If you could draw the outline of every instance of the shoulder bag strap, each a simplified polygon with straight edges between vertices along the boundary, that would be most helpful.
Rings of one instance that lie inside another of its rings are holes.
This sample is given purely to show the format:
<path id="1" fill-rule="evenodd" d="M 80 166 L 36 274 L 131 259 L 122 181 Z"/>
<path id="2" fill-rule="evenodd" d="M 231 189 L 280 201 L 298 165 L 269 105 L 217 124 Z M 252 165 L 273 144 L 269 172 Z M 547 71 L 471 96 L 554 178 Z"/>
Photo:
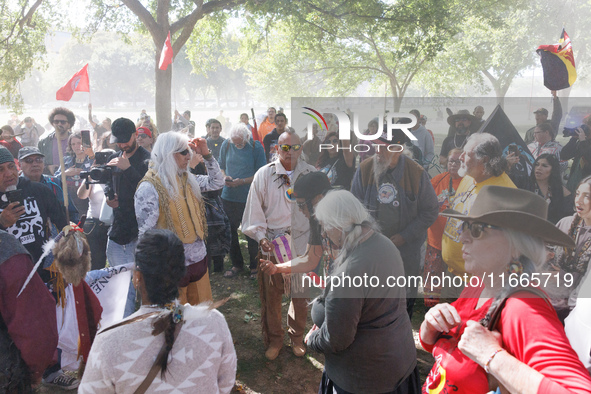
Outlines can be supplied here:
<path id="1" fill-rule="evenodd" d="M 530 287 L 516 287 L 511 290 L 501 301 L 497 307 L 491 315 L 487 328 L 491 331 L 495 329 L 501 316 L 502 311 L 508 299 L 516 293 L 519 292 L 524 291 L 532 293 L 540 298 L 544 299 L 549 306 L 552 306 L 546 294 L 542 291 L 536 288 Z"/>

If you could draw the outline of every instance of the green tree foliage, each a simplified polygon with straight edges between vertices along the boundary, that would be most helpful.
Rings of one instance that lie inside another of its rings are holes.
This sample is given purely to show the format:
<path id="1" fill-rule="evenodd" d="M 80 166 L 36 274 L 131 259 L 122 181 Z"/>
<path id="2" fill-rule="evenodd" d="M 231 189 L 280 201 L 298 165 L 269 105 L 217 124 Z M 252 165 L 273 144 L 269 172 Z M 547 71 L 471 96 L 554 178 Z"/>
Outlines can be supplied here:
<path id="1" fill-rule="evenodd" d="M 155 0 L 148 2 L 142 2 L 138 0 L 120 0 L 125 8 L 122 8 L 120 4 L 105 0 L 90 0 L 95 13 L 95 29 L 104 26 L 123 32 L 127 32 L 138 29 L 147 32 L 151 37 L 155 47 L 153 60 L 155 65 L 155 99 L 157 123 L 160 130 L 170 130 L 172 117 L 171 108 L 172 66 L 164 71 L 158 68 L 160 54 L 169 31 L 171 32 L 173 53 L 177 55 L 190 37 L 198 22 L 205 16 L 224 10 L 232 10 L 244 4 L 247 0 L 196 0 L 192 1 L 184 0 Z"/>
<path id="2" fill-rule="evenodd" d="M 48 20 L 45 16 L 43 8 L 47 4 L 42 0 L 31 1 L 27 0 L 1 0 L 0 6 L 0 104 L 9 106 L 18 113 L 22 113 L 23 102 L 19 89 L 19 83 L 31 72 L 32 68 L 42 62 L 42 57 L 45 52 L 44 38 L 49 26 Z"/>
<path id="3" fill-rule="evenodd" d="M 243 99 L 247 101 L 245 80 L 242 65 L 244 61 L 240 55 L 240 43 L 234 32 L 230 31 L 227 25 L 231 15 L 227 12 L 219 12 L 205 17 L 200 22 L 199 28 L 194 31 L 187 43 L 187 57 L 190 61 L 194 74 L 202 77 L 203 89 L 207 90 L 212 89 L 216 96 L 218 108 L 221 105 L 221 100 L 230 96 Z"/>
<path id="4" fill-rule="evenodd" d="M 291 3 L 283 13 L 273 19 L 253 16 L 245 30 L 248 42 L 247 46 L 253 49 L 252 56 L 259 61 L 249 64 L 248 74 L 260 94 L 269 95 L 262 82 L 266 79 L 281 78 L 298 93 L 316 92 L 333 95 L 349 95 L 363 82 L 368 81 L 375 87 L 383 87 L 386 82 L 394 102 L 394 110 L 398 110 L 405 93 L 418 72 L 435 57 L 458 31 L 459 12 L 465 9 L 452 0 L 403 0 L 395 2 L 380 0 L 343 2 L 339 1 L 310 0 Z"/>

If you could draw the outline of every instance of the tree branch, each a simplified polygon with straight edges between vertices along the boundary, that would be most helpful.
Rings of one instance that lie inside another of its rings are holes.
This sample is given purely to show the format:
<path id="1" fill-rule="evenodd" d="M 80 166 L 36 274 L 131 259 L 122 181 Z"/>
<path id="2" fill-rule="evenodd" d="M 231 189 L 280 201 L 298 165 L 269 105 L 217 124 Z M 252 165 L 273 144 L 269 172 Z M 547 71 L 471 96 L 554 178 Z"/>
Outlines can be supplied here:
<path id="1" fill-rule="evenodd" d="M 147 29 L 153 38 L 154 42 L 157 46 L 165 41 L 163 39 L 159 44 L 156 39 L 161 35 L 160 28 L 157 23 L 154 19 L 149 11 L 141 4 L 139 0 L 121 0 L 123 4 L 129 8 L 140 20 Z"/>
<path id="2" fill-rule="evenodd" d="M 178 20 L 170 26 L 171 35 L 181 30 L 180 34 L 172 45 L 173 49 L 173 54 L 177 54 L 189 39 L 198 20 L 202 19 L 204 15 L 208 15 L 214 12 L 235 7 L 246 2 L 246 0 L 227 0 L 211 1 L 203 4 L 203 0 L 195 0 L 194 2 L 198 7 L 190 14 Z"/>
<path id="3" fill-rule="evenodd" d="M 31 7 L 27 13 L 27 14 L 23 16 L 19 22 L 20 32 L 24 28 L 25 22 L 29 27 L 33 16 L 39 6 L 42 4 L 43 0 L 37 0 Z M 24 6 L 23 9 L 24 11 Z"/>

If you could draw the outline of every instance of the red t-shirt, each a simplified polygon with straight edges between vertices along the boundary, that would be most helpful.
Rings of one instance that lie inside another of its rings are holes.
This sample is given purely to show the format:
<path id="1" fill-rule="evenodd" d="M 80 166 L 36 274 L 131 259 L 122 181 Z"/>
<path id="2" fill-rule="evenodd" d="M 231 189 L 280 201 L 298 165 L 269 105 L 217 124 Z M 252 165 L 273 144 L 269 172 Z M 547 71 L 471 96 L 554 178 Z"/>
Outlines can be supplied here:
<path id="1" fill-rule="evenodd" d="M 519 360 L 545 375 L 538 392 L 550 394 L 565 393 L 591 393 L 591 378 L 571 347 L 554 310 L 545 300 L 533 296 L 529 293 L 522 293 L 524 298 L 512 297 L 507 301 L 497 328 L 502 335 L 504 349 Z M 423 387 L 423 393 L 458 393 L 475 394 L 488 392 L 488 382 L 485 370 L 462 353 L 457 346 L 468 320 L 478 321 L 485 316 L 492 302 L 492 298 L 476 311 L 477 300 L 483 289 L 466 287 L 459 299 L 452 304 L 461 316 L 462 323 L 447 334 L 442 334 L 436 343 L 431 346 L 421 343 L 424 348 L 432 353 L 436 361 Z"/>
<path id="2" fill-rule="evenodd" d="M 431 178 L 431 182 L 435 190 L 437 196 L 439 207 L 439 212 L 441 212 L 449 207 L 449 183 L 450 175 L 448 171 Z M 437 219 L 428 230 L 428 244 L 432 247 L 442 251 L 442 238 L 447 218 L 439 215 Z M 452 180 L 452 189 L 456 191 L 462 179 L 463 178 Z"/>

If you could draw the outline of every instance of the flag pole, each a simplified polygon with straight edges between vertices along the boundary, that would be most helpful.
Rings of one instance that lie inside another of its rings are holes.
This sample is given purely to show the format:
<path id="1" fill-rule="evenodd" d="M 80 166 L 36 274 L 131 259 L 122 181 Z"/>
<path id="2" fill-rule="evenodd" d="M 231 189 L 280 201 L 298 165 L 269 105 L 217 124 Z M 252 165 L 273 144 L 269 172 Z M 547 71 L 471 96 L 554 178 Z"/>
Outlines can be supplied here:
<path id="1" fill-rule="evenodd" d="M 56 129 L 57 144 L 58 148 L 59 159 L 61 171 L 62 192 L 63 194 L 64 204 L 66 211 L 66 218 L 69 225 L 70 220 L 69 215 L 69 208 L 68 210 L 69 205 L 67 189 L 67 182 L 65 172 L 65 167 L 63 153 L 62 144 L 59 138 L 59 134 Z"/>

